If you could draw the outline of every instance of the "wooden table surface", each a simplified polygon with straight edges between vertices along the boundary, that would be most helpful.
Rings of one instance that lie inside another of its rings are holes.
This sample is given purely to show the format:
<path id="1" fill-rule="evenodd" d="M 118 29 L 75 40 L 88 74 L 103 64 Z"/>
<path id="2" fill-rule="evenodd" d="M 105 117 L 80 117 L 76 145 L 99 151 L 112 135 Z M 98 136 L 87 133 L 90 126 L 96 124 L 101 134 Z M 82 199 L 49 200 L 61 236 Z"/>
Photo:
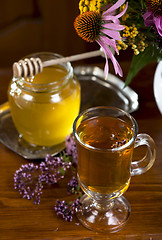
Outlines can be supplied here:
<path id="1" fill-rule="evenodd" d="M 19 192 L 14 189 L 14 185 L 13 176 L 15 172 L 21 165 L 29 162 L 10 150 L 2 144 L 0 144 L 0 239 L 57 239 L 84 239 L 88 240 L 93 239 L 146 239 L 153 240 L 162 239 L 162 118 L 154 100 L 153 91 L 153 78 L 156 64 L 151 64 L 143 69 L 134 80 L 131 86 L 139 95 L 139 109 L 132 114 L 138 122 L 139 128 L 139 132 L 149 134 L 155 141 L 157 149 L 157 157 L 154 165 L 149 171 L 142 175 L 132 177 L 130 187 L 124 195 L 131 205 L 131 214 L 127 225 L 119 232 L 111 234 L 107 234 L 96 233 L 85 228 L 81 224 L 78 226 L 76 217 L 73 222 L 65 222 L 55 214 L 53 207 L 57 199 L 66 200 L 70 200 L 70 196 L 67 195 L 66 188 L 66 178 L 58 185 L 45 188 L 42 196 L 40 205 L 34 205 L 31 200 L 21 199 Z M 0 104 L 7 101 L 7 88 L 11 75 L 11 69 L 0 69 Z M 126 73 L 128 69 L 129 63 L 124 61 L 120 64 Z"/>

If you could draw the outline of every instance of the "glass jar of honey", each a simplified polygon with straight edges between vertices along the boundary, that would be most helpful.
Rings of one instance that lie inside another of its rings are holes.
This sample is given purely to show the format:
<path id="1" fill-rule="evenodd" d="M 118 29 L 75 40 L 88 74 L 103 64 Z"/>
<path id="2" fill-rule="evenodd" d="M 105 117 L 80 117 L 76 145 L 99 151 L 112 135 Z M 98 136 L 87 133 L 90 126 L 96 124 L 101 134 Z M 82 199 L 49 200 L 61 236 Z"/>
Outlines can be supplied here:
<path id="1" fill-rule="evenodd" d="M 27 78 L 13 78 L 9 86 L 8 95 L 12 119 L 17 130 L 24 140 L 33 146 L 41 146 L 48 147 L 58 145 L 65 141 L 65 139 L 72 131 L 73 122 L 78 114 L 80 107 L 80 85 L 76 77 L 73 72 L 73 68 L 69 62 L 61 64 L 55 65 L 48 67 L 44 67 L 42 72 L 34 76 Z M 42 61 L 46 61 L 52 59 L 60 58 L 61 56 L 57 54 L 46 52 L 39 52 L 26 57 L 39 57 Z"/>

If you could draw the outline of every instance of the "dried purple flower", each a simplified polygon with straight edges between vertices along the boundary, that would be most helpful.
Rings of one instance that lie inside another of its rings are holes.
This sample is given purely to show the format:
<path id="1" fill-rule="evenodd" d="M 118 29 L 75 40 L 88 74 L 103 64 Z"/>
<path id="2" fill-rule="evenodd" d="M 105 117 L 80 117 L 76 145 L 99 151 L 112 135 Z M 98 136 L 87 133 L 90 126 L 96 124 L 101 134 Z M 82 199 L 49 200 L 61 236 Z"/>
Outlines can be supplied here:
<path id="1" fill-rule="evenodd" d="M 42 181 L 48 184 L 53 184 L 57 183 L 60 179 L 64 178 L 65 170 L 66 172 L 67 168 L 70 168 L 72 162 L 64 161 L 63 156 L 59 157 L 48 155 L 47 154 L 45 161 L 40 163 L 41 177 L 41 181 Z"/>
<path id="2" fill-rule="evenodd" d="M 114 148 L 120 147 L 124 145 L 125 143 L 126 145 L 126 139 L 124 139 L 120 141 L 116 141 L 114 144 L 113 143 L 111 147 Z"/>
<path id="3" fill-rule="evenodd" d="M 57 199 L 56 204 L 54 207 L 55 211 L 56 211 L 57 215 L 61 215 L 62 218 L 66 221 L 70 221 L 70 222 L 72 221 L 72 217 L 73 213 L 70 208 L 70 204 L 64 201 L 64 200 L 62 201 L 58 200 Z"/>
<path id="4" fill-rule="evenodd" d="M 68 182 L 67 187 L 68 185 L 68 193 L 73 193 L 77 194 L 80 190 L 80 187 L 78 181 L 76 177 L 74 177 Z"/>
<path id="5" fill-rule="evenodd" d="M 76 164 L 76 166 L 78 161 L 77 158 L 77 150 L 74 136 L 72 134 L 70 135 L 66 138 L 65 144 L 66 146 L 66 150 L 65 150 L 67 154 L 72 156 L 72 163 Z"/>
<path id="6" fill-rule="evenodd" d="M 22 165 L 20 169 L 15 172 L 14 177 L 14 185 L 15 189 L 17 189 L 23 197 L 24 198 L 29 199 L 33 199 L 33 203 L 35 204 L 39 204 L 40 202 L 40 197 L 42 193 L 43 186 L 41 181 L 39 177 L 40 173 L 39 168 L 38 166 L 33 164 L 34 163 L 28 163 L 30 164 Z"/>
<path id="7" fill-rule="evenodd" d="M 33 163 L 25 164 L 27 165 L 22 165 L 20 169 L 15 172 L 14 177 L 14 187 L 19 191 L 23 198 L 30 199 L 34 199 L 34 204 L 39 204 L 40 202 L 40 198 L 42 193 L 43 185 L 44 183 L 49 184 L 53 184 L 57 183 L 60 179 L 64 178 L 65 171 L 71 166 L 71 162 L 69 160 L 67 156 L 54 157 L 50 155 L 47 155 L 44 163 L 43 161 L 38 165 L 34 165 Z"/>
<path id="8" fill-rule="evenodd" d="M 72 204 L 72 209 L 76 212 L 81 211 L 80 206 L 81 208 L 82 203 L 80 201 L 78 197 L 77 200 L 76 198 Z"/>
<path id="9" fill-rule="evenodd" d="M 75 199 L 77 200 L 73 200 L 75 201 L 71 203 L 67 203 L 67 202 L 63 200 L 63 201 L 58 200 L 56 201 L 56 205 L 54 207 L 55 212 L 56 210 L 57 215 L 59 215 L 66 221 L 70 221 L 70 223 L 73 219 L 73 215 L 75 214 L 75 211 L 79 211 L 81 204 L 79 200 L 80 199 Z"/>

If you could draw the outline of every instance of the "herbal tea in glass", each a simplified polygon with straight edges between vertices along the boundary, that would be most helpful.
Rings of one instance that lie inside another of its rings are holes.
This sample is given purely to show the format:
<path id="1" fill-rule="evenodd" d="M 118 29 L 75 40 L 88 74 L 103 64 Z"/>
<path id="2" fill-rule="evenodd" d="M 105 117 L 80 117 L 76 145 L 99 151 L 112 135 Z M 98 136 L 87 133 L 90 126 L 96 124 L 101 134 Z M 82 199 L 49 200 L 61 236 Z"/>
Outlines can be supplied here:
<path id="1" fill-rule="evenodd" d="M 115 192 L 123 192 L 128 188 L 130 180 L 130 165 L 132 157 L 133 149 L 134 148 L 133 144 L 128 148 L 122 151 L 113 153 L 103 151 L 107 149 L 112 149 L 122 145 L 129 142 L 133 135 L 131 127 L 124 121 L 117 118 L 106 116 L 97 116 L 84 121 L 80 125 L 77 130 L 77 133 L 80 139 L 80 141 L 92 147 L 91 151 L 78 142 L 77 143 L 78 156 L 79 160 L 78 165 L 78 170 L 79 180 L 82 184 L 81 185 L 82 187 L 86 186 L 90 195 L 95 195 L 96 192 L 102 194 L 109 194 L 113 193 L 113 198 Z M 103 149 L 100 151 L 96 151 L 96 149 Z"/>
<path id="2" fill-rule="evenodd" d="M 155 158 L 155 145 L 153 140 L 148 134 L 138 134 L 138 125 L 134 118 L 128 113 L 119 109 L 111 107 L 95 107 L 87 110 L 80 114 L 76 119 L 73 126 L 73 130 L 76 141 L 78 158 L 78 167 L 77 174 L 79 183 L 85 194 L 81 199 L 81 207 L 77 215 L 82 224 L 88 228 L 95 231 L 102 231 L 115 232 L 121 229 L 127 221 L 130 213 L 130 206 L 127 200 L 122 195 L 129 187 L 131 176 L 141 174 L 150 169 L 154 162 Z M 148 150 L 144 158 L 138 161 L 132 161 L 133 153 L 133 149 L 143 145 L 147 146 Z"/>

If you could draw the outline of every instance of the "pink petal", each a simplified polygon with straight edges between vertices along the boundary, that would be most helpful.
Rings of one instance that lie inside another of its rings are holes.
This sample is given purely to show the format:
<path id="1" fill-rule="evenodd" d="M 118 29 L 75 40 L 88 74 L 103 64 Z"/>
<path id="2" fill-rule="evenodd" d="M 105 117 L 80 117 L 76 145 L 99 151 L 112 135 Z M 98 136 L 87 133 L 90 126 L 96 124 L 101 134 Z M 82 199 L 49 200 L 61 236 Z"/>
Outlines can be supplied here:
<path id="1" fill-rule="evenodd" d="M 106 23 L 102 25 L 102 27 L 110 29 L 117 30 L 119 31 L 124 29 L 126 27 L 124 26 L 119 24 L 113 23 Z"/>
<path id="2" fill-rule="evenodd" d="M 108 46 L 112 47 L 115 51 L 118 55 L 119 53 L 119 52 L 116 45 L 116 41 L 113 39 L 109 39 L 109 40 L 108 42 L 108 37 L 104 36 L 100 36 L 100 40 L 105 44 L 106 48 L 110 48 Z"/>
<path id="3" fill-rule="evenodd" d="M 153 20 L 157 30 L 160 36 L 162 36 L 162 16 L 156 17 L 154 16 Z"/>
<path id="4" fill-rule="evenodd" d="M 151 16 L 152 14 L 152 12 L 148 10 L 144 13 L 146 14 L 143 14 L 143 16 L 144 20 L 145 20 Z"/>
<path id="5" fill-rule="evenodd" d="M 127 2 L 124 10 L 117 15 L 115 16 L 118 18 L 119 18 L 124 15 L 127 10 L 128 6 L 128 2 Z"/>
<path id="6" fill-rule="evenodd" d="M 116 40 L 121 40 L 119 32 L 114 30 L 105 29 L 101 29 L 101 33 L 102 32 L 112 38 Z"/>
<path id="7" fill-rule="evenodd" d="M 108 74 L 109 70 L 108 59 L 107 54 L 105 52 L 106 63 L 104 69 L 104 73 L 105 79 L 108 79 Z"/>
<path id="8" fill-rule="evenodd" d="M 119 19 L 115 19 L 114 21 L 113 19 L 113 23 L 117 24 L 121 24 L 120 23 Z"/>
<path id="9" fill-rule="evenodd" d="M 107 54 L 110 58 L 114 66 L 115 72 L 116 74 L 120 74 L 118 75 L 122 77 L 123 75 L 123 74 L 122 70 L 119 64 L 112 53 L 108 47 L 107 46 L 106 52 Z"/>
<path id="10" fill-rule="evenodd" d="M 101 49 L 102 47 L 105 55 L 106 61 L 106 63 L 104 69 L 104 74 L 106 80 L 108 77 L 109 67 L 108 62 L 108 58 L 104 48 L 103 47 L 101 41 L 97 41 L 97 42 L 101 47 Z"/>
<path id="11" fill-rule="evenodd" d="M 100 46 L 104 49 L 104 53 L 105 51 L 106 53 L 110 58 L 114 66 L 115 72 L 115 73 L 120 75 L 122 78 L 123 74 L 122 70 L 119 64 L 113 55 L 109 48 L 103 41 L 99 39 L 97 42 L 98 42 Z M 107 76 L 106 74 L 105 76 Z"/>
<path id="12" fill-rule="evenodd" d="M 105 16 L 103 12 L 102 17 L 104 21 L 108 20 L 112 20 L 112 21 L 117 19 L 124 15 L 128 7 L 128 3 L 126 3 L 125 9 L 117 15 L 116 16 L 110 15 L 112 14 L 106 15 Z"/>
<path id="13" fill-rule="evenodd" d="M 147 10 L 145 14 L 143 16 L 145 26 L 149 27 L 153 25 L 154 24 L 153 21 L 153 15 L 151 11 Z"/>
<path id="14" fill-rule="evenodd" d="M 147 10 L 145 14 L 143 16 L 145 26 L 150 27 L 150 26 L 154 26 L 155 24 L 158 33 L 159 33 L 160 36 L 162 36 L 162 16 L 157 16 L 159 17 L 154 16 L 153 12 L 149 10 Z"/>
<path id="15" fill-rule="evenodd" d="M 121 68 L 119 64 L 115 58 L 114 56 L 109 49 L 108 47 L 107 49 L 107 53 L 111 60 L 114 66 L 115 72 L 117 75 L 118 73 L 120 77 L 123 77 L 123 73 Z"/>
<path id="16" fill-rule="evenodd" d="M 106 16 L 104 16 L 103 20 L 106 21 L 113 21 L 117 19 L 118 19 L 118 17 L 110 15 Z"/>
<path id="17" fill-rule="evenodd" d="M 118 0 L 117 2 L 106 11 L 102 14 L 105 15 L 106 15 L 120 7 L 123 3 L 124 5 L 125 0 Z"/>
<path id="18" fill-rule="evenodd" d="M 107 45 L 112 47 L 117 53 L 118 55 L 118 50 L 116 46 L 116 43 L 114 39 L 110 39 L 106 36 L 100 36 L 100 40 Z"/>

